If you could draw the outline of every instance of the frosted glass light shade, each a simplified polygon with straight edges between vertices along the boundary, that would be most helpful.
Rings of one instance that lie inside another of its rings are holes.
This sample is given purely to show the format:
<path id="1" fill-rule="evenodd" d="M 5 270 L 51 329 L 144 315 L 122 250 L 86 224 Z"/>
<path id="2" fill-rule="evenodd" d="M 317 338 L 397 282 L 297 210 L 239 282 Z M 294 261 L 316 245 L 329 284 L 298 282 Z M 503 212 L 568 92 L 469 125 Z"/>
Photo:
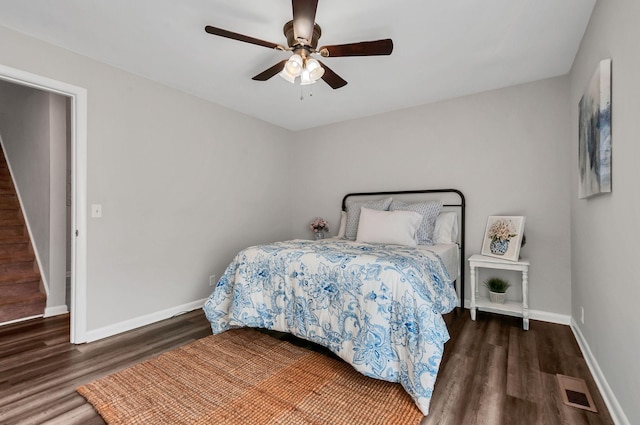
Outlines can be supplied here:
<path id="1" fill-rule="evenodd" d="M 315 84 L 313 83 L 317 82 L 311 78 L 310 73 L 305 67 L 300 76 L 301 78 L 300 84 L 303 85 Z"/>
<path id="2" fill-rule="evenodd" d="M 296 77 L 287 72 L 286 67 L 278 74 L 278 75 L 282 78 L 291 83 L 295 83 L 295 79 Z"/>
<path id="3" fill-rule="evenodd" d="M 317 60 L 310 58 L 303 59 L 300 55 L 294 53 L 287 61 L 279 75 L 284 79 L 291 83 L 295 83 L 296 77 L 300 76 L 300 85 L 307 85 L 312 84 L 322 77 L 325 71 Z"/>
<path id="4" fill-rule="evenodd" d="M 303 60 L 301 56 L 297 54 L 293 54 L 288 60 L 285 64 L 284 68 L 287 72 L 295 77 L 299 75 L 302 71 L 303 67 Z"/>
<path id="5" fill-rule="evenodd" d="M 309 78 L 314 82 L 321 78 L 325 72 L 316 59 L 311 58 L 307 60 L 305 66 L 305 70 L 307 70 L 309 74 Z"/>

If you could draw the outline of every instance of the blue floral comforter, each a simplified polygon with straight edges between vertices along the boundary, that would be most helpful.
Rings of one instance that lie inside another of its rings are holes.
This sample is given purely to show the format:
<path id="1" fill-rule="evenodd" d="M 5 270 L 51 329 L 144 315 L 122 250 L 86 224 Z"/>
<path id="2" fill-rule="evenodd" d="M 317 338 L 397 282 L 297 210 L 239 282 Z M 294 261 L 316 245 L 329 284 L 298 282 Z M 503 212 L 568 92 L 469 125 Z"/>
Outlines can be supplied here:
<path id="1" fill-rule="evenodd" d="M 400 382 L 424 414 L 428 414 L 429 405 L 445 343 L 450 338 L 441 315 L 452 310 L 458 302 L 454 286 L 440 258 L 431 252 L 403 246 L 361 243 L 342 240 L 307 241 L 296 240 L 247 248 L 239 253 L 228 267 L 204 306 L 204 310 L 215 334 L 237 327 L 257 327 L 287 332 L 327 347 L 364 375 L 393 382 Z"/>

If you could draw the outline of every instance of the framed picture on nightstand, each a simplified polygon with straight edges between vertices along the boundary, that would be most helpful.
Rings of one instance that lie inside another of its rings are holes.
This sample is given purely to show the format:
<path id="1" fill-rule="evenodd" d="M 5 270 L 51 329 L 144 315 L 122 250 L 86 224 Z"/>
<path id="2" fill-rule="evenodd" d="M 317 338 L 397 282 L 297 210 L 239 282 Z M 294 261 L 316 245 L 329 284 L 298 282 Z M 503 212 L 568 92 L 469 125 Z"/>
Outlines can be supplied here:
<path id="1" fill-rule="evenodd" d="M 524 232 L 525 216 L 489 216 L 488 219 L 482 246 L 481 254 L 513 261 L 518 261 Z"/>

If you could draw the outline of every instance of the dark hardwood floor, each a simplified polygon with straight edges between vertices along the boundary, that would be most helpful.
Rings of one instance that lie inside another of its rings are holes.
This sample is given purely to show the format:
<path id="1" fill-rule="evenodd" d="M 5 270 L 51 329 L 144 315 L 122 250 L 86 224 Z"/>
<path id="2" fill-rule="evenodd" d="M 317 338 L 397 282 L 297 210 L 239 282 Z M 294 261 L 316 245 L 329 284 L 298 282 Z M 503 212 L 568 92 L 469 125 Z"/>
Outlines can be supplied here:
<path id="1" fill-rule="evenodd" d="M 485 424 L 489 425 L 512 424 L 612 424 L 611 419 L 569 327 L 532 320 L 530 331 L 523 331 L 519 319 L 479 312 L 477 322 L 470 321 L 468 310 L 458 310 L 445 316 L 452 338 L 446 345 L 445 353 L 434 392 L 429 415 L 421 424 Z M 202 311 L 198 310 L 174 318 L 93 343 L 75 346 L 69 343 L 69 317 L 65 316 L 34 320 L 0 327 L 0 424 L 105 424 L 88 403 L 74 391 L 77 387 L 161 353 L 210 334 L 210 329 Z M 600 413 L 593 413 L 563 405 L 555 377 L 556 372 L 585 379 Z"/>
<path id="2" fill-rule="evenodd" d="M 530 321 L 530 331 L 522 330 L 522 319 L 480 312 L 476 321 L 470 321 L 469 311 L 459 309 L 445 316 L 451 339 L 445 346 L 445 352 L 432 399 L 429 416 L 422 421 L 422 425 L 441 424 L 474 424 L 501 425 L 521 424 L 552 425 L 613 424 L 612 420 L 584 359 L 570 327 L 538 321 Z M 597 407 L 598 414 L 564 405 L 557 382 L 556 373 L 584 379 Z"/>

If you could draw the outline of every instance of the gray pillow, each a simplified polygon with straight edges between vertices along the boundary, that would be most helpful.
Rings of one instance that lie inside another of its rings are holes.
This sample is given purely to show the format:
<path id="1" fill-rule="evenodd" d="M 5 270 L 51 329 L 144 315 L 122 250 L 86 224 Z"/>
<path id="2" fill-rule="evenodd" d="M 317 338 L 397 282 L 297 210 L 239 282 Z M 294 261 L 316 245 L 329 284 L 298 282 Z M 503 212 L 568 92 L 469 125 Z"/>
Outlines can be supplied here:
<path id="1" fill-rule="evenodd" d="M 347 219 L 346 220 L 345 238 L 352 240 L 356 239 L 361 209 L 363 207 L 376 210 L 387 211 L 392 202 L 392 197 L 383 199 L 370 201 L 359 201 L 347 199 L 346 204 Z"/>
<path id="2" fill-rule="evenodd" d="M 406 203 L 395 200 L 391 204 L 389 210 L 393 211 L 400 210 L 418 212 L 423 218 L 422 222 L 418 228 L 416 233 L 416 237 L 419 245 L 433 245 L 433 236 L 435 227 L 435 223 L 442 207 L 442 201 L 434 201 L 410 203 Z"/>

